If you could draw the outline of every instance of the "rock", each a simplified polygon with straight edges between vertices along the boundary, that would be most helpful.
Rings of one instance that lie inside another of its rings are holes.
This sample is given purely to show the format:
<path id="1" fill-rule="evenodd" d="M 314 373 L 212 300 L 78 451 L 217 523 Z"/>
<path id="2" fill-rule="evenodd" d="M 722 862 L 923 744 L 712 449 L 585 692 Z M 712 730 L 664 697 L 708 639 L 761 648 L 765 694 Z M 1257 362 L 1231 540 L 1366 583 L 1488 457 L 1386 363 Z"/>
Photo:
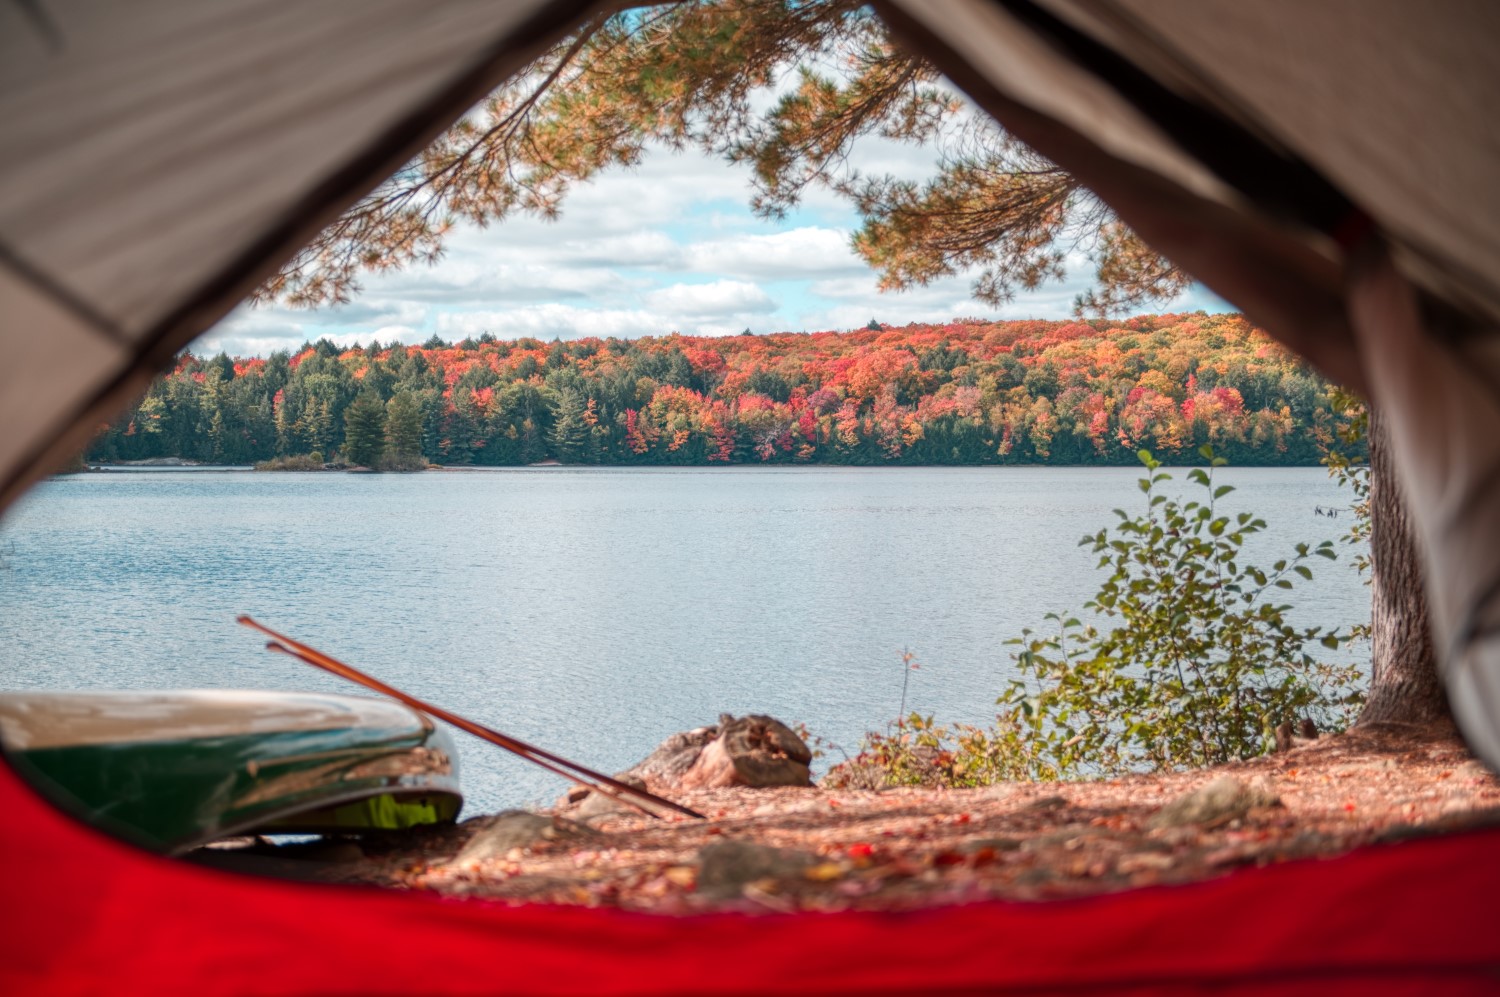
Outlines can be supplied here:
<path id="1" fill-rule="evenodd" d="M 720 736 L 720 726 L 710 725 L 671 735 L 639 763 L 617 776 L 621 781 L 638 780 L 644 787 L 654 791 L 678 788 L 685 773 L 692 768 L 705 746 Z"/>
<path id="2" fill-rule="evenodd" d="M 1454 769 L 1455 775 L 1463 779 L 1473 780 L 1490 778 L 1494 774 L 1480 761 L 1475 759 L 1463 763 Z"/>
<path id="3" fill-rule="evenodd" d="M 784 724 L 768 716 L 750 715 L 740 718 L 724 715 L 720 719 L 717 737 L 705 745 L 692 766 L 680 777 L 681 788 L 710 788 L 734 786 L 762 787 L 775 786 L 811 786 L 810 770 L 811 752 L 799 736 Z"/>
<path id="4" fill-rule="evenodd" d="M 609 795 L 586 787 L 576 787 L 582 790 L 582 796 L 570 791 L 567 799 L 577 805 L 570 815 L 574 820 L 585 821 L 622 812 L 635 812 L 636 808 Z M 639 789 L 648 789 L 644 780 L 626 773 L 622 773 L 614 777 L 619 781 Z"/>
<path id="5" fill-rule="evenodd" d="M 974 853 L 987 849 L 999 853 L 1019 851 L 1023 846 L 1023 839 L 1007 837 L 993 837 L 977 839 L 959 845 L 958 850 L 962 853 Z"/>
<path id="6" fill-rule="evenodd" d="M 766 879 L 777 880 L 801 877 L 805 871 L 819 864 L 818 857 L 809 853 L 744 842 L 725 841 L 703 846 L 698 854 L 697 892 L 706 897 L 723 899 L 740 896 L 747 885 Z"/>
<path id="7" fill-rule="evenodd" d="M 1279 799 L 1260 779 L 1248 783 L 1230 776 L 1221 776 L 1165 805 L 1150 821 L 1148 826 L 1154 828 L 1184 827 L 1190 825 L 1218 825 L 1243 817 L 1253 808 L 1281 805 Z"/>
<path id="8" fill-rule="evenodd" d="M 528 849 L 542 844 L 594 835 L 598 833 L 583 825 L 560 817 L 551 817 L 518 810 L 511 810 L 498 813 L 487 826 L 474 835 L 454 859 L 455 863 L 480 862 L 504 857 L 513 849 Z"/>
<path id="9" fill-rule="evenodd" d="M 1026 804 L 1022 809 L 1044 811 L 1057 809 L 1069 806 L 1069 802 L 1067 798 L 1055 795 L 1050 795 L 1038 798 Z"/>

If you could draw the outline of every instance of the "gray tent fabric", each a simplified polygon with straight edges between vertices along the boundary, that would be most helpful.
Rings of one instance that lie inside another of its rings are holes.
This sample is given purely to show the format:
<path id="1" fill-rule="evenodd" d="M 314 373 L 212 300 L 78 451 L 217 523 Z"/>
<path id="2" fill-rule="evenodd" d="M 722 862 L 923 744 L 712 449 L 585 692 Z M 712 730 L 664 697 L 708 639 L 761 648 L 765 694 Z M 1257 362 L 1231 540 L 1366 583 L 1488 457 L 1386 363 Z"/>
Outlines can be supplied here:
<path id="1" fill-rule="evenodd" d="M 535 0 L 224 0 L 191 4 L 176 0 L 40 0 L 0 3 L 0 426 L 0 507 L 129 399 L 181 347 L 212 325 L 343 209 L 411 158 L 435 135 L 592 9 L 591 3 Z"/>
<path id="2" fill-rule="evenodd" d="M 1473 0 L 875 0 L 899 39 L 924 53 L 1015 135 L 1076 174 L 1144 238 L 1337 380 L 1367 392 L 1384 412 L 1428 559 L 1436 625 L 1456 713 L 1472 741 L 1492 764 L 1500 762 L 1500 359 L 1500 119 L 1491 106 L 1500 89 L 1500 4 Z M 583 0 L 218 0 L 209 4 L 172 0 L 13 0 L 0 8 L 0 509 L 89 433 L 190 339 L 208 328 L 335 216 L 580 18 L 614 5 Z"/>
<path id="3" fill-rule="evenodd" d="M 1500 5 L 1472 0 L 1414 4 L 1393 0 L 1262 0 L 895 0 L 877 5 L 909 42 L 931 58 L 1012 133 L 1076 174 L 1151 243 L 1341 382 L 1365 391 L 1391 425 L 1396 461 L 1425 553 L 1434 627 L 1455 716 L 1474 750 L 1500 768 L 1500 334 L 1500 120 L 1492 109 L 1500 90 Z"/>

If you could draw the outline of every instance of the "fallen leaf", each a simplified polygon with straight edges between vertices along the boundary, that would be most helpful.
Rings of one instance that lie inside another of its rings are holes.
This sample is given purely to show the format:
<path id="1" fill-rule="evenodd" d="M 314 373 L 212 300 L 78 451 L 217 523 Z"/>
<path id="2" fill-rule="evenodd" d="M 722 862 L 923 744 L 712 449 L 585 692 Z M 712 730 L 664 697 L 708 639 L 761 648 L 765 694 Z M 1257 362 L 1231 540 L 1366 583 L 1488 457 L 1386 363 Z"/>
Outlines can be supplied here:
<path id="1" fill-rule="evenodd" d="M 823 862 L 803 870 L 804 879 L 815 882 L 828 882 L 841 878 L 844 874 L 844 868 L 835 862 Z"/>

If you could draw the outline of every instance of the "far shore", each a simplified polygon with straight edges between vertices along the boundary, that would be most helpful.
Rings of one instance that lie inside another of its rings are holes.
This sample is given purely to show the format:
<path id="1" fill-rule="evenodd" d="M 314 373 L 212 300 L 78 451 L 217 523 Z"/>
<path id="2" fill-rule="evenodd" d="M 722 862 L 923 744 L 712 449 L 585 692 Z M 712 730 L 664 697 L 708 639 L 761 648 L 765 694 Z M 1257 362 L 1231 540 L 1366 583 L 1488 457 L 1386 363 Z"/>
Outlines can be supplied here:
<path id="1" fill-rule="evenodd" d="M 1116 467 L 1139 471 L 1139 467 L 1129 465 L 1077 464 L 854 464 L 808 462 L 804 463 L 626 464 L 585 463 L 569 464 L 550 459 L 529 464 L 489 465 L 452 465 L 430 464 L 421 470 L 437 472 L 492 472 L 558 468 L 579 469 L 706 470 L 753 469 L 757 468 L 781 471 L 800 469 L 831 470 L 947 469 L 1012 468 L 1090 469 Z M 173 457 L 128 461 L 88 461 L 80 468 L 59 472 L 56 476 L 76 474 L 139 471 L 162 472 L 257 472 L 395 474 L 418 473 L 418 470 L 386 471 L 367 467 L 333 463 L 265 467 L 247 464 L 218 464 Z M 1234 469 L 1280 469 L 1319 466 L 1303 463 L 1234 465 Z M 1163 469 L 1171 470 L 1193 466 L 1164 464 Z"/>

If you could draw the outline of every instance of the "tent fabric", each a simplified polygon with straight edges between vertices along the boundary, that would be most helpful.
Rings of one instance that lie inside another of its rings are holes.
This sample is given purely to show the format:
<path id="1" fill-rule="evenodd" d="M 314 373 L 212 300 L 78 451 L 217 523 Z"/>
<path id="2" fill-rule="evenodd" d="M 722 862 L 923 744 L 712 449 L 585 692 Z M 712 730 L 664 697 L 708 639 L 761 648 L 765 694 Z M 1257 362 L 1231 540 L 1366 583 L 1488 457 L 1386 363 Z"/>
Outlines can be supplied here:
<path id="1" fill-rule="evenodd" d="M 582 0 L 369 0 L 355 5 L 334 0 L 222 0 L 208 5 L 166 0 L 51 0 L 0 4 L 0 413 L 0 506 L 126 402 L 185 344 L 216 322 L 343 209 L 401 166 L 455 118 L 593 8 Z"/>
<path id="2" fill-rule="evenodd" d="M 1494 119 L 1493 7 L 1482 2 L 1411 5 L 1384 0 L 1166 2 L 1162 0 L 887 0 L 877 9 L 1011 131 L 1075 173 L 1150 241 L 1342 382 L 1364 386 L 1385 409 L 1428 553 L 1456 710 L 1474 742 L 1491 752 L 1500 706 L 1492 703 L 1497 561 L 1495 315 Z M 167 861 L 103 837 L 54 812 L 0 765 L 1 992 L 592 994 L 1042 992 L 1482 993 L 1500 987 L 1500 941 L 1486 916 L 1500 885 L 1496 831 L 1365 849 L 1347 857 L 1246 870 L 1208 883 L 1040 905 L 985 903 L 906 914 L 659 917 L 613 911 L 525 907 L 259 880 Z M 209 327 L 318 229 L 594 5 L 523 0 L 303 0 L 145 1 L 41 0 L 0 5 L 0 508 L 191 338 Z M 1358 243 L 1364 217 L 1390 248 Z"/>
<path id="3" fill-rule="evenodd" d="M 1500 35 L 1500 6 L 1485 0 L 1452 0 L 1415 4 L 1400 0 L 1273 0 L 1251 4 L 1181 0 L 1117 0 L 1109 4 L 1057 2 L 1048 5 L 1060 16 L 1081 24 L 1091 11 L 1116 45 L 1144 64 L 1171 64 L 1178 72 L 1178 86 L 1264 132 L 1270 140 L 1298 153 L 1381 223 L 1381 228 L 1403 248 L 1403 266 L 1420 274 L 1419 280 L 1500 320 L 1500 186 L 1494 182 L 1500 157 L 1500 121 L 1493 112 L 1493 99 L 1500 91 L 1500 61 L 1494 54 Z"/>
<path id="4" fill-rule="evenodd" d="M 1395 452 L 1403 458 L 1403 487 L 1412 501 L 1427 557 L 1430 601 L 1437 632 L 1447 638 L 1446 678 L 1452 710 L 1475 751 L 1493 764 L 1500 758 L 1500 654 L 1494 642 L 1500 611 L 1494 599 L 1497 576 L 1494 557 L 1475 556 L 1475 552 L 1500 552 L 1500 503 L 1494 494 L 1500 482 L 1500 399 L 1496 382 L 1476 375 L 1473 361 L 1441 347 L 1424 334 L 1416 291 L 1387 255 L 1379 254 L 1360 260 L 1351 285 L 1351 303 L 1372 387 L 1384 404 L 1405 416 L 1391 421 Z M 1470 639 L 1486 628 L 1490 644 Z"/>
<path id="5" fill-rule="evenodd" d="M 48 807 L 6 767 L 0 767 L 0 855 L 5 856 L 5 926 L 0 935 L 0 992 L 11 994 L 300 995 L 513 994 L 527 997 L 681 995 L 1012 993 L 1089 994 L 1259 993 L 1338 994 L 1492 993 L 1500 983 L 1500 943 L 1486 914 L 1500 884 L 1500 830 L 1369 848 L 1335 861 L 1306 861 L 1246 871 L 1192 886 L 1145 889 L 1103 898 L 1026 904 L 990 902 L 907 913 L 669 916 L 600 909 L 522 906 L 362 888 L 282 882 L 219 871 L 151 855 L 77 825 Z"/>

